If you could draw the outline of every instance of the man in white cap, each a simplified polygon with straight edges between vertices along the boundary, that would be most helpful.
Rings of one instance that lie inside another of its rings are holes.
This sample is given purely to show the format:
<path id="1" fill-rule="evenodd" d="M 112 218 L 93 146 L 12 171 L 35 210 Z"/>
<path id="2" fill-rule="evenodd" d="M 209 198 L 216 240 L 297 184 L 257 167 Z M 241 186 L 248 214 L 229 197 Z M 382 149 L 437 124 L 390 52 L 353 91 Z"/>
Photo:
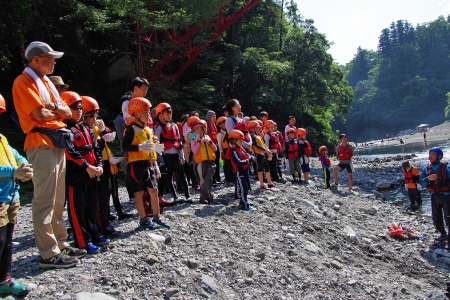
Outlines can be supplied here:
<path id="1" fill-rule="evenodd" d="M 25 57 L 28 62 L 22 74 L 15 79 L 12 90 L 14 103 L 22 129 L 26 135 L 24 146 L 28 160 L 33 165 L 34 173 L 33 181 L 34 189 L 34 196 L 32 202 L 32 213 L 36 245 L 40 253 L 39 267 L 44 269 L 53 268 L 67 268 L 77 265 L 79 259 L 87 253 L 84 249 L 71 248 L 67 242 L 67 233 L 63 216 L 65 197 L 65 176 L 66 166 L 64 149 L 56 147 L 51 138 L 43 133 L 43 128 L 55 130 L 67 127 L 61 120 L 71 118 L 71 109 L 61 100 L 55 87 L 46 75 L 53 73 L 57 58 L 62 57 L 64 53 L 55 51 L 46 43 L 36 41 L 29 44 L 25 51 Z"/>

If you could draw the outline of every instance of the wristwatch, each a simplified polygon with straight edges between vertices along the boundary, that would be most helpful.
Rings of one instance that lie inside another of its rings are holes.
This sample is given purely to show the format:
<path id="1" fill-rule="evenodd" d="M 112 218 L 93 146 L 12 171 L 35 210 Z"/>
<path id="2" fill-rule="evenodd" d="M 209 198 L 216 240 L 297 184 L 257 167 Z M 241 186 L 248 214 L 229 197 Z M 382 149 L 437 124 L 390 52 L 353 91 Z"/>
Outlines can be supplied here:
<path id="1" fill-rule="evenodd" d="M 54 105 L 54 109 L 51 111 L 56 111 L 58 108 L 58 104 L 57 103 L 53 103 Z"/>

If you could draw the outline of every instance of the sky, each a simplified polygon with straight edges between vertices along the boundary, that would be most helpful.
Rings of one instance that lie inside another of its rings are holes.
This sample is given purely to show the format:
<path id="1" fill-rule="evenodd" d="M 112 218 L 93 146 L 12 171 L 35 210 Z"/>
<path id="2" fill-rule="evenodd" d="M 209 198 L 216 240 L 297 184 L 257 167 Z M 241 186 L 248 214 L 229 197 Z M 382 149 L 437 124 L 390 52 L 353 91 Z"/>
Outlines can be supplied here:
<path id="1" fill-rule="evenodd" d="M 328 51 L 333 57 L 336 62 L 344 65 L 354 58 L 358 47 L 369 50 L 376 50 L 378 45 L 378 39 L 383 29 L 389 27 L 391 23 L 400 20 L 405 20 L 414 26 L 435 20 L 441 15 L 447 17 L 450 13 L 450 0 L 379 0 L 375 1 L 359 0 L 296 0 L 301 16 L 306 19 L 314 19 L 314 24 L 320 33 L 325 34 L 328 40 L 334 43 Z"/>

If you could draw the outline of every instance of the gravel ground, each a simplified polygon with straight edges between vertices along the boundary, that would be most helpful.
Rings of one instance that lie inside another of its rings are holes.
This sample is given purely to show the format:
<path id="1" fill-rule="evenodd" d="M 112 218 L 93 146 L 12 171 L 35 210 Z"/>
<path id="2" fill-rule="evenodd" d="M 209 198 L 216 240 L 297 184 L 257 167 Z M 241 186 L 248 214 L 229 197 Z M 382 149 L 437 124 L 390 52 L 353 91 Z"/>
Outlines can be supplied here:
<path id="1" fill-rule="evenodd" d="M 269 191 L 259 190 L 257 181 L 252 183 L 256 211 L 250 212 L 239 210 L 231 187 L 216 187 L 213 191 L 216 200 L 214 205 L 198 205 L 199 194 L 194 194 L 195 204 L 185 204 L 164 209 L 163 217 L 173 228 L 150 231 L 138 231 L 135 206 L 128 203 L 125 191 L 122 187 L 120 192 L 125 210 L 134 214 L 134 218 L 113 222 L 114 226 L 125 233 L 99 253 L 85 257 L 77 267 L 65 270 L 42 271 L 38 267 L 38 254 L 34 244 L 30 205 L 26 204 L 20 212 L 14 238 L 13 261 L 13 275 L 32 290 L 25 299 L 274 299 L 447 299 L 444 294 L 450 256 L 444 249 L 445 243 L 436 244 L 432 238 L 436 236 L 428 217 L 406 211 L 402 207 L 383 202 L 383 191 L 376 191 L 377 180 L 389 181 L 390 186 L 399 186 L 399 162 L 405 157 L 396 157 L 375 161 L 355 160 L 354 191 L 348 192 L 345 173 L 339 173 L 341 186 L 337 189 L 327 190 L 323 188 L 321 170 L 316 158 L 312 159 L 311 186 L 286 182 Z M 386 228 L 392 221 L 400 221 L 428 240 L 396 240 L 388 235 Z M 80 292 L 97 293 L 93 298 Z"/>

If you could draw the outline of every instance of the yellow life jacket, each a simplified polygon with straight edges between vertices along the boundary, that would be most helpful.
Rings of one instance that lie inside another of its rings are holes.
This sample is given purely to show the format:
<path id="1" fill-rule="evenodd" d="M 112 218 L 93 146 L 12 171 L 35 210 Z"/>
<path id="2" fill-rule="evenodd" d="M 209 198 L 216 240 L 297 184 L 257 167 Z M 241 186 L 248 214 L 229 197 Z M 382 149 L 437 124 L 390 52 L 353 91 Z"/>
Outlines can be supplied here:
<path id="1" fill-rule="evenodd" d="M 199 163 L 203 161 L 211 160 L 214 161 L 216 157 L 215 153 L 212 148 L 209 144 L 202 141 L 200 145 L 200 148 L 196 155 L 195 153 L 194 155 L 194 159 L 195 163 Z M 206 137 L 209 138 L 209 136 L 205 135 L 204 138 Z"/>
<path id="2" fill-rule="evenodd" d="M 256 144 L 264 149 L 268 149 L 267 148 L 264 142 L 260 136 L 254 135 L 253 137 Z M 252 151 L 257 154 L 264 154 L 265 151 L 256 146 L 252 145 Z"/>
<path id="3" fill-rule="evenodd" d="M 0 142 L 2 145 L 0 148 L 0 165 L 17 167 L 18 165 L 15 157 L 11 150 L 8 142 L 6 138 L 6 137 L 1 134 L 0 135 Z"/>
<path id="4" fill-rule="evenodd" d="M 134 131 L 134 137 L 131 145 L 138 145 L 150 140 L 151 142 L 153 138 L 150 128 L 147 126 L 141 128 L 135 125 L 131 125 L 133 126 L 127 128 L 128 131 L 131 127 Z M 156 161 L 157 157 L 157 152 L 152 153 L 145 151 L 127 151 L 127 156 L 128 162 L 140 161 L 144 160 L 148 160 L 152 162 Z"/>
<path id="5" fill-rule="evenodd" d="M 109 161 L 109 158 L 113 156 L 113 155 L 105 141 L 104 145 L 104 149 L 102 151 L 102 160 L 105 161 Z M 94 137 L 97 140 L 101 139 L 101 133 L 98 127 L 96 126 L 95 126 L 91 129 L 93 129 Z M 109 163 L 110 167 L 111 174 L 113 175 L 117 173 L 118 173 L 118 166 L 111 163 Z"/>

